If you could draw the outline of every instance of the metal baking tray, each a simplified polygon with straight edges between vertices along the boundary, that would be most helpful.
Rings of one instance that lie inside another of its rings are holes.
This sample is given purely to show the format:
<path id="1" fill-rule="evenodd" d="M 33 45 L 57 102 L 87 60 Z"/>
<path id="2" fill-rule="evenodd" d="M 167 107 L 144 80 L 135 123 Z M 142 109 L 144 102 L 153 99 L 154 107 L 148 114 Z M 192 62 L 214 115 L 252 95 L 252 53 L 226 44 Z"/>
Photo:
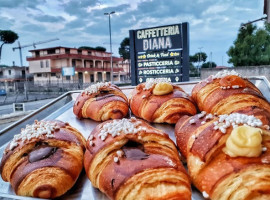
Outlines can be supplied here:
<path id="1" fill-rule="evenodd" d="M 84 119 L 80 120 L 75 117 L 72 110 L 74 102 L 77 96 L 82 91 L 72 91 L 64 94 L 57 98 L 51 102 L 9 126 L 3 130 L 0 131 L 0 156 L 2 157 L 5 148 L 8 142 L 12 139 L 14 135 L 19 133 L 21 128 L 25 127 L 28 124 L 32 124 L 34 120 L 51 119 L 57 119 L 65 122 L 69 122 L 73 126 L 79 130 L 84 136 L 87 139 L 89 135 L 96 125 L 100 123 L 89 119 Z M 81 174 L 76 183 L 71 190 L 58 199 L 83 200 L 108 200 L 108 198 L 97 189 L 92 186 L 85 173 L 83 169 Z M 1 178 L 0 180 L 0 199 L 21 199 L 26 200 L 31 199 L 31 200 L 39 198 L 24 197 L 16 195 L 8 182 L 4 182 Z M 270 102 L 270 84 L 268 80 L 264 77 L 248 77 L 261 91 L 267 99 Z M 162 124 L 151 124 L 155 127 L 164 131 L 169 134 L 170 138 L 175 142 L 174 129 L 174 125 Z M 188 93 L 190 94 L 194 86 L 198 81 L 193 82 L 183 82 L 178 84 Z M 204 199 L 199 191 L 192 187 L 192 200 L 200 200 Z M 128 96 L 134 87 L 130 86 L 131 87 L 121 87 L 122 91 Z"/>

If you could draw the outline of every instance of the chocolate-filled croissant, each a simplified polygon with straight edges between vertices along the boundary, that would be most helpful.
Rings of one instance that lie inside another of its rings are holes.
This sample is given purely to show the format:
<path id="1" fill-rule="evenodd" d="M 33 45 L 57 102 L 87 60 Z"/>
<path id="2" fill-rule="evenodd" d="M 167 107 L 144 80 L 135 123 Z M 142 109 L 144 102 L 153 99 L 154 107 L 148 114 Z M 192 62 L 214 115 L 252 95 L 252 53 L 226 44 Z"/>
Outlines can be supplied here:
<path id="1" fill-rule="evenodd" d="M 220 72 L 215 75 L 210 76 L 205 80 L 202 81 L 195 86 L 192 91 L 192 96 L 201 111 L 205 111 L 209 113 L 221 115 L 222 114 L 239 113 L 251 115 L 254 115 L 262 120 L 266 120 L 270 122 L 270 104 L 265 98 L 257 87 L 247 79 L 243 77 L 239 74 L 233 70 L 229 71 L 225 70 Z"/>
<path id="2" fill-rule="evenodd" d="M 25 129 L 22 129 L 21 133 L 15 136 L 6 148 L 1 161 L 0 171 L 3 180 L 9 182 L 17 195 L 44 198 L 53 198 L 61 196 L 69 190 L 75 183 L 80 174 L 83 167 L 83 156 L 85 149 L 85 139 L 79 132 L 68 124 L 60 121 L 35 121 L 34 125 L 27 125 Z"/>
<path id="3" fill-rule="evenodd" d="M 197 113 L 195 103 L 188 94 L 184 92 L 182 88 L 169 82 L 164 79 L 151 79 L 144 83 L 140 84 L 133 90 L 132 95 L 130 99 L 130 108 L 134 115 L 150 122 L 175 124 L 183 115 L 193 115 Z"/>
<path id="4" fill-rule="evenodd" d="M 126 116 L 129 110 L 127 97 L 125 95 L 117 86 L 107 82 L 105 83 L 100 83 L 94 84 L 85 89 L 77 98 L 76 102 L 74 103 L 73 110 L 74 114 L 79 118 L 88 118 L 92 119 L 96 121 L 105 121 L 111 119 L 120 119 Z"/>
<path id="5" fill-rule="evenodd" d="M 122 200 L 127 200 L 142 199 L 146 200 L 155 199 L 179 199 L 184 200 L 191 199 L 191 189 L 188 176 L 180 160 L 178 152 L 173 142 L 166 133 L 152 127 L 144 121 L 133 118 L 129 119 L 125 119 L 119 120 L 114 120 L 105 122 L 97 126 L 90 135 L 87 141 L 87 149 L 84 158 L 84 165 L 87 175 L 91 181 L 93 186 L 98 188 L 111 199 Z"/>
<path id="6" fill-rule="evenodd" d="M 180 119 L 176 125 L 175 132 L 177 143 L 182 155 L 186 157 L 189 174 L 193 183 L 202 193 L 205 198 L 215 200 L 241 200 L 270 199 L 270 136 L 269 125 L 263 123 L 261 120 L 250 115 L 235 113 L 228 115 L 215 116 L 203 112 L 194 116 L 185 116 Z"/>

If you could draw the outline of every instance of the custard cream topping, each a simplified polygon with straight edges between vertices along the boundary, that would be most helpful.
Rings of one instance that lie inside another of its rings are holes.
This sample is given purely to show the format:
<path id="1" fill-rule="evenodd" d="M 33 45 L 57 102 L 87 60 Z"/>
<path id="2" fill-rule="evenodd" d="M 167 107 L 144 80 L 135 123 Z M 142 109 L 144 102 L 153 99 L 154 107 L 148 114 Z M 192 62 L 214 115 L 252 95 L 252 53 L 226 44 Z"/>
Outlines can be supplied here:
<path id="1" fill-rule="evenodd" d="M 230 136 L 228 138 L 226 142 L 226 146 L 223 150 L 226 154 L 232 157 L 242 156 L 247 157 L 257 157 L 261 154 L 262 150 L 262 144 L 261 146 L 262 138 L 262 130 L 259 128 L 255 128 L 250 126 L 244 125 L 243 126 L 239 126 L 233 129 Z"/>
<path id="2" fill-rule="evenodd" d="M 162 83 L 157 83 L 154 88 L 153 90 L 153 94 L 156 95 L 165 95 L 171 93 L 173 91 L 173 87 L 170 83 L 164 82 L 160 82 Z"/>

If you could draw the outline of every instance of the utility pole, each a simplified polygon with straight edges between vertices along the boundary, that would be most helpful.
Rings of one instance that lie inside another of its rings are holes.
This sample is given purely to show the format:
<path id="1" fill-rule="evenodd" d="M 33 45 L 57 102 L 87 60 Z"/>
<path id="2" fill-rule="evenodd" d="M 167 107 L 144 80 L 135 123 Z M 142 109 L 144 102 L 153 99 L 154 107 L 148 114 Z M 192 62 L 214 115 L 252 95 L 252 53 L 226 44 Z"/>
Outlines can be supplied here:
<path id="1" fill-rule="evenodd" d="M 222 57 L 222 67 L 223 65 L 223 55 Z"/>
<path id="2" fill-rule="evenodd" d="M 210 61 L 209 68 L 212 68 L 212 52 L 210 52 Z"/>
<path id="3" fill-rule="evenodd" d="M 110 59 L 111 71 L 111 83 L 113 83 L 113 70 L 112 55 L 112 48 L 111 33 L 111 23 L 110 16 L 116 12 L 114 11 L 113 11 L 109 13 L 104 13 L 104 15 L 108 15 L 109 19 L 109 28 L 110 42 L 110 51 L 111 55 Z"/>
<path id="4" fill-rule="evenodd" d="M 199 69 L 198 74 L 200 74 L 200 66 L 201 68 L 200 64 L 202 59 L 200 58 L 202 57 L 201 54 L 201 49 L 204 47 L 199 47 L 198 49 L 200 50 L 199 57 Z"/>
<path id="5" fill-rule="evenodd" d="M 23 67 L 22 52 L 22 48 L 24 48 L 32 46 L 35 48 L 36 48 L 36 45 L 45 43 L 57 40 L 59 40 L 58 38 L 54 38 L 54 39 L 47 40 L 45 41 L 33 42 L 33 44 L 24 45 L 20 45 L 20 43 L 18 40 L 18 47 L 14 47 L 12 48 L 14 52 L 17 49 L 19 49 L 20 59 L 20 63 L 22 68 Z M 24 87 L 25 99 L 28 100 L 27 89 L 27 70 L 25 65 L 25 78 Z"/>

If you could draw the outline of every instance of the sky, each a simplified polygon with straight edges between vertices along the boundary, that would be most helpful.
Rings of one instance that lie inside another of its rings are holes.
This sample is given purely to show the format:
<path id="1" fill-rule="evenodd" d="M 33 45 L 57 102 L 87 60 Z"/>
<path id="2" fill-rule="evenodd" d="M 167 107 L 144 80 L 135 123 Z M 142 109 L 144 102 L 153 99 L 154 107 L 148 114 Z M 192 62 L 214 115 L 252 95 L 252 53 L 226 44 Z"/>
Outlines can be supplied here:
<path id="1" fill-rule="evenodd" d="M 0 30 L 11 30 L 17 33 L 19 38 L 14 44 L 4 44 L 2 51 L 2 56 L 0 64 L 10 65 L 20 65 L 20 58 L 18 50 L 13 51 L 12 48 L 18 46 L 18 40 L 22 46 L 36 42 L 49 40 L 55 38 L 59 38 L 59 40 L 37 45 L 36 49 L 58 46 L 71 47 L 90 46 L 94 47 L 99 46 L 104 46 L 108 51 L 110 50 L 109 35 L 109 21 L 108 17 L 103 14 L 107 12 L 115 11 L 115 14 L 111 15 L 112 49 L 114 56 L 119 56 L 118 51 L 121 42 L 125 37 L 129 37 L 129 30 L 160 26 L 188 22 L 190 30 L 189 34 L 190 38 L 190 55 L 193 55 L 201 50 L 209 56 L 207 61 L 211 61 L 211 51 L 212 53 L 212 61 L 219 66 L 230 66 L 233 64 L 228 63 L 228 56 L 226 52 L 233 43 L 236 38 L 241 23 L 246 23 L 263 17 L 263 0 L 0 0 Z M 31 46 L 26 48 L 22 49 L 23 61 L 23 65 L 27 65 L 26 56 L 32 55 L 27 51 L 35 49 Z M 257 27 L 263 27 L 263 22 L 256 22 Z"/>

